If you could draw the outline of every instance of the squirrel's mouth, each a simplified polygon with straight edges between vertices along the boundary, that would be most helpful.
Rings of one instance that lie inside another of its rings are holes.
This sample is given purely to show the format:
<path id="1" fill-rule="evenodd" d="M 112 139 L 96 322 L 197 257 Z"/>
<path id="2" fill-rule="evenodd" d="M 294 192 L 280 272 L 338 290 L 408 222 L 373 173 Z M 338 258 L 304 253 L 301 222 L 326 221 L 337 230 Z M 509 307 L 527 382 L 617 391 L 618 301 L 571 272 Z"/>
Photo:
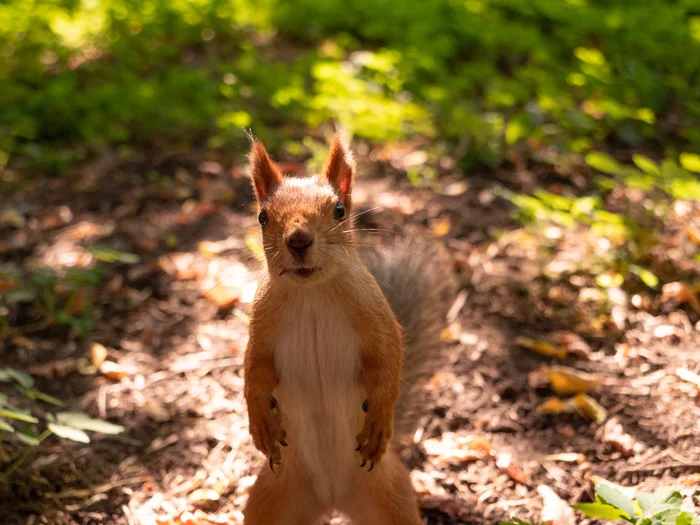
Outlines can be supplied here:
<path id="1" fill-rule="evenodd" d="M 303 267 L 299 268 L 286 268 L 281 271 L 279 275 L 280 276 L 290 273 L 302 278 L 307 278 L 314 274 L 316 271 L 320 270 L 320 267 Z"/>

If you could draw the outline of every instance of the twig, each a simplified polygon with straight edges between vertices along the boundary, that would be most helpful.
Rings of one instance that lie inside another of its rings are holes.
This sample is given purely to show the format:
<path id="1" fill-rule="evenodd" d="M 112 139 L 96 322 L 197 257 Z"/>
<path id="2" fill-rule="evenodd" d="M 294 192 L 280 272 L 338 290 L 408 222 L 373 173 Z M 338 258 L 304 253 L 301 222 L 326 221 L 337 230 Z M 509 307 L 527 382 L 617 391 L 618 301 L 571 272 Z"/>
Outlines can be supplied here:
<path id="1" fill-rule="evenodd" d="M 32 452 L 36 449 L 38 445 L 36 446 L 30 446 L 26 448 L 23 452 L 18 458 L 14 460 L 12 464 L 0 474 L 0 480 L 5 480 L 9 478 L 26 460 Z M 52 431 L 47 429 L 38 437 L 39 444 L 42 442 L 53 433 Z"/>

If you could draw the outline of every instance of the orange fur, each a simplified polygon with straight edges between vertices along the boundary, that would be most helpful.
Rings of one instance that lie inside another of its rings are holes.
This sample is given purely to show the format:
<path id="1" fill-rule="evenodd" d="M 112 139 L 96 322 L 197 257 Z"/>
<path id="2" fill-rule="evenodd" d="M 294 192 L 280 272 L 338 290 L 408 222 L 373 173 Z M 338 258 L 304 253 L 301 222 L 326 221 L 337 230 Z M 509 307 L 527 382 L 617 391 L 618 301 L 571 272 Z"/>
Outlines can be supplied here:
<path id="1" fill-rule="evenodd" d="M 333 508 L 345 513 L 358 525 L 419 525 L 420 519 L 409 477 L 390 441 L 393 431 L 394 407 L 399 394 L 403 359 L 402 331 L 384 295 L 359 256 L 352 239 L 351 193 L 355 163 L 342 138 L 336 136 L 322 174 L 306 178 L 282 177 L 259 142 L 252 143 L 251 172 L 260 210 L 264 210 L 263 242 L 267 267 L 251 311 L 250 338 L 245 358 L 245 395 L 248 406 L 250 431 L 257 448 L 267 456 L 270 468 L 261 470 L 245 511 L 245 525 L 310 525 Z M 289 241 L 301 231 L 310 242 L 303 254 L 294 253 Z M 344 206 L 344 218 L 337 217 L 339 203 Z"/>

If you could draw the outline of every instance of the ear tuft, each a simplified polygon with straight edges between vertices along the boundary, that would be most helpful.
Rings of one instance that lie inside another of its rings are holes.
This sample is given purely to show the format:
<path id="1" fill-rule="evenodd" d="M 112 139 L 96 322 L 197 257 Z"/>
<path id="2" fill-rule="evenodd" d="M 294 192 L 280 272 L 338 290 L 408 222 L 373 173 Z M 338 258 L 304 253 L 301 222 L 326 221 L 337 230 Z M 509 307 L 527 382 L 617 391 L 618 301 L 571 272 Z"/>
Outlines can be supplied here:
<path id="1" fill-rule="evenodd" d="M 267 197 L 282 181 L 282 175 L 279 169 L 269 156 L 263 144 L 258 140 L 251 137 L 252 144 L 249 155 L 250 171 L 253 187 L 257 200 L 260 202 L 264 201 Z"/>
<path id="2" fill-rule="evenodd" d="M 323 169 L 322 174 L 339 194 L 346 203 L 349 203 L 353 184 L 355 165 L 352 154 L 348 146 L 341 133 L 337 133 L 334 137 L 331 144 L 329 155 Z"/>

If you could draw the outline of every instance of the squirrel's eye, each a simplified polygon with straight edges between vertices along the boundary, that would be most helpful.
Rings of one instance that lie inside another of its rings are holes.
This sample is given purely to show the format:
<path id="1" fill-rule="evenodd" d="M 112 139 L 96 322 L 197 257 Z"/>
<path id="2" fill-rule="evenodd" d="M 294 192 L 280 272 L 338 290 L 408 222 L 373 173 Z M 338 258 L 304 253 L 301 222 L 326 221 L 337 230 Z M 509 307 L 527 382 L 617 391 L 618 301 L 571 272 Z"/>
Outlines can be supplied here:
<path id="1" fill-rule="evenodd" d="M 335 207 L 334 212 L 334 216 L 336 220 L 341 220 L 344 218 L 345 214 L 345 210 L 342 204 L 338 203 Z"/>
<path id="2" fill-rule="evenodd" d="M 259 214 L 258 218 L 260 225 L 264 227 L 268 224 L 268 218 L 265 209 L 262 209 Z"/>

